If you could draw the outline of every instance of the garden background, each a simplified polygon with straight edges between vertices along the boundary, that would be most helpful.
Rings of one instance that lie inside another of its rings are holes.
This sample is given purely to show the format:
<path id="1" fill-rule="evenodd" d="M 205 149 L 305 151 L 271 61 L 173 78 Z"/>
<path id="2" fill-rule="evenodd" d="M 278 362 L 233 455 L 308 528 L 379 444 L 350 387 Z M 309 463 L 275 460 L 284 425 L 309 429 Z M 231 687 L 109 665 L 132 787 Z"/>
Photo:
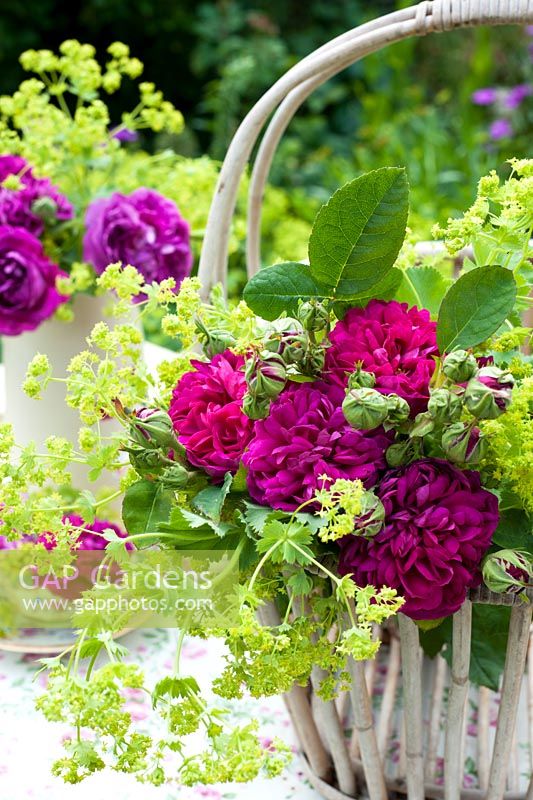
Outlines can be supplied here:
<path id="1" fill-rule="evenodd" d="M 496 167 L 505 174 L 505 158 L 526 156 L 533 125 L 533 29 L 512 27 L 457 31 L 398 43 L 356 64 L 315 92 L 290 126 L 275 161 L 270 181 L 280 190 L 270 192 L 264 216 L 266 262 L 304 258 L 310 225 L 320 204 L 343 183 L 363 172 L 385 165 L 406 165 L 411 186 L 412 228 L 418 238 L 431 238 L 431 225 L 458 214 L 473 202 L 477 177 Z M 222 159 L 236 126 L 254 102 L 290 66 L 325 41 L 366 20 L 411 3 L 405 2 L 350 0 L 221 0 L 195 3 L 171 0 L 86 0 L 82 5 L 52 0 L 29 0 L 22 4 L 5 4 L 0 11 L 0 93 L 12 93 L 24 75 L 17 58 L 26 48 L 56 48 L 67 37 L 94 44 L 101 58 L 110 42 L 118 39 L 130 45 L 132 53 L 145 63 L 144 79 L 153 81 L 184 114 L 186 127 L 181 136 L 150 136 L 128 146 L 153 150 L 171 147 L 186 156 Z M 205 185 L 195 187 L 196 209 L 181 207 L 183 215 L 205 221 L 215 173 L 206 174 Z M 234 295 L 244 284 L 243 236 L 238 230 L 232 260 L 230 291 Z M 122 109 L 135 105 L 135 85 L 127 81 L 123 89 L 108 100 L 118 123 Z"/>

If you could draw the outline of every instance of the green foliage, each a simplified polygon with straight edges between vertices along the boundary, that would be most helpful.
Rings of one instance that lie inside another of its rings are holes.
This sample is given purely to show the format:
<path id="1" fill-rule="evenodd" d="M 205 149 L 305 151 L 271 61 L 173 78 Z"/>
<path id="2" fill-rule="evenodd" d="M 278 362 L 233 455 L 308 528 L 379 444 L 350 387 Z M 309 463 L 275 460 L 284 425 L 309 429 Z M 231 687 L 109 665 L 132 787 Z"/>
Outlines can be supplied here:
<path id="1" fill-rule="evenodd" d="M 498 691 L 500 678 L 504 668 L 508 634 L 510 608 L 494 606 L 473 605 L 472 612 L 472 635 L 470 673 L 470 680 L 477 685 L 486 686 L 494 691 Z M 433 658 L 440 651 L 451 668 L 453 654 L 452 635 L 452 618 L 448 617 L 441 625 L 427 632 L 421 632 L 420 637 L 421 643 L 425 652 Z"/>
<path id="2" fill-rule="evenodd" d="M 440 306 L 437 329 L 437 342 L 441 353 L 447 353 L 457 349 L 464 349 L 478 345 L 495 333 L 512 312 L 516 297 L 516 285 L 512 272 L 502 267 L 492 266 L 479 268 L 462 275 L 449 289 Z"/>
<path id="3" fill-rule="evenodd" d="M 391 269 L 400 250 L 405 234 L 408 206 L 408 186 L 404 170 L 395 168 L 383 168 L 361 176 L 338 190 L 318 214 L 314 224 L 309 243 L 309 257 L 312 275 L 318 284 L 328 288 L 333 297 L 347 300 L 360 294 L 381 281 Z"/>
<path id="4" fill-rule="evenodd" d="M 393 297 L 401 302 L 407 302 L 410 306 L 415 305 L 419 308 L 424 308 L 430 311 L 432 317 L 436 317 L 443 298 L 452 280 L 447 278 L 435 267 L 427 265 L 426 266 L 408 267 L 402 273 L 401 284 Z"/>
<path id="5" fill-rule="evenodd" d="M 308 266 L 296 263 L 284 263 L 275 265 L 261 271 L 248 281 L 243 293 L 244 300 L 252 310 L 266 320 L 274 320 L 284 312 L 290 315 L 295 315 L 300 301 L 305 301 L 313 298 L 320 297 L 323 292 L 317 285 Z"/>
<path id="6" fill-rule="evenodd" d="M 147 545 L 151 541 L 157 541 L 157 532 L 159 524 L 168 519 L 171 509 L 172 493 L 165 489 L 157 482 L 146 480 L 140 480 L 127 488 L 124 497 L 122 509 L 122 518 L 129 534 L 153 534 L 150 540 L 144 539 L 143 544 Z"/>

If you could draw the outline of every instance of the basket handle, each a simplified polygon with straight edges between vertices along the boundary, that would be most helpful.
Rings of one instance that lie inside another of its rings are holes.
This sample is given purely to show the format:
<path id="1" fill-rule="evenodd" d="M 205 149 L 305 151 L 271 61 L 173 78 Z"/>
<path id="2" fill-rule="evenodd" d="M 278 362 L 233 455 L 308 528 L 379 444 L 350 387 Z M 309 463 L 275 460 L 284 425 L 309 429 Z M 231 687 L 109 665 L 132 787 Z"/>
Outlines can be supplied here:
<path id="1" fill-rule="evenodd" d="M 292 117 L 306 97 L 318 86 L 362 57 L 387 45 L 412 36 L 445 31 L 460 27 L 533 22 L 533 0 L 435 0 L 431 2 L 426 1 L 390 14 L 347 32 L 319 48 L 290 69 L 263 95 L 246 116 L 233 137 L 222 167 L 210 209 L 200 261 L 199 274 L 205 296 L 216 283 L 226 284 L 228 249 L 230 226 L 234 212 L 239 185 L 254 146 L 267 120 L 275 109 L 279 107 L 270 124 L 258 154 L 250 191 L 248 226 L 249 233 L 248 256 L 248 273 L 253 275 L 259 265 L 259 235 L 262 195 L 275 149 Z"/>

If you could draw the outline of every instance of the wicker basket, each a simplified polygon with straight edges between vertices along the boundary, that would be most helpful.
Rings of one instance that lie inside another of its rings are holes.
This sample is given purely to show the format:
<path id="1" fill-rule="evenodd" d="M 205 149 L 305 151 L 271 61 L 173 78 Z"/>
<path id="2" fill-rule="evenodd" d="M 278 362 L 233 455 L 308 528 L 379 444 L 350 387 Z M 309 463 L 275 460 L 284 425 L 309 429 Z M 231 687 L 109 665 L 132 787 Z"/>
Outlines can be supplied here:
<path id="1" fill-rule="evenodd" d="M 417 625 L 400 613 L 396 631 L 389 632 L 381 663 L 351 663 L 352 687 L 350 694 L 336 702 L 323 702 L 313 692 L 313 685 L 321 681 L 320 670 L 316 667 L 309 688 L 296 687 L 285 697 L 306 763 L 309 778 L 324 797 L 339 800 L 361 796 L 382 800 L 399 792 L 414 800 L 427 798 L 499 800 L 504 797 L 533 799 L 533 646 L 530 641 L 531 605 L 512 595 L 502 596 L 478 589 L 453 618 L 453 661 L 451 671 L 439 656 L 434 662 L 422 658 Z M 199 270 L 205 296 L 216 282 L 225 284 L 229 231 L 240 180 L 263 128 L 271 116 L 255 158 L 249 197 L 247 257 L 248 272 L 251 277 L 260 266 L 260 224 L 263 193 L 275 149 L 293 116 L 313 90 L 354 62 L 388 44 L 410 37 L 470 26 L 533 23 L 533 0 L 434 0 L 400 10 L 341 35 L 302 60 L 277 81 L 253 107 L 234 136 L 222 168 L 209 219 Z M 472 603 L 506 604 L 512 606 L 506 662 L 495 727 L 490 722 L 491 692 L 469 688 Z M 463 789 L 466 713 L 469 698 L 477 707 L 477 731 L 474 754 L 468 756 L 475 765 L 477 787 Z M 401 721 L 397 759 L 390 759 L 391 735 L 399 715 Z M 525 742 L 518 742 L 516 734 L 517 717 L 525 734 Z M 436 779 L 439 758 L 443 760 L 443 781 L 439 784 Z M 383 679 L 378 694 L 375 677 L 379 668 Z M 276 624 L 274 608 L 265 613 Z"/>

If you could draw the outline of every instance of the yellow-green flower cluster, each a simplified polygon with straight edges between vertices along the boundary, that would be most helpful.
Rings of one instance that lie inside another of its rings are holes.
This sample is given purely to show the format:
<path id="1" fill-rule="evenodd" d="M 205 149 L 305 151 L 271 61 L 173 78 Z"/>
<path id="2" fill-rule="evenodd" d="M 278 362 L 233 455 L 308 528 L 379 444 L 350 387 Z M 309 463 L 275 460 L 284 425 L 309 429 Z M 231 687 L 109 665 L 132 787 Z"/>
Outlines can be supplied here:
<path id="1" fill-rule="evenodd" d="M 470 209 L 460 219 L 449 219 L 446 228 L 435 227 L 434 234 L 443 237 L 450 253 L 454 254 L 468 245 L 473 245 L 474 259 L 478 266 L 496 264 L 518 270 L 527 265 L 532 254 L 532 249 L 529 243 L 533 230 L 533 160 L 523 159 L 510 159 L 512 173 L 506 181 L 502 182 L 494 171 L 480 180 L 476 199 Z"/>
<path id="2" fill-rule="evenodd" d="M 533 377 L 527 377 L 514 389 L 512 401 L 506 413 L 496 419 L 482 422 L 481 427 L 487 438 L 489 449 L 486 460 L 487 468 L 496 481 L 507 483 L 519 499 L 526 510 L 533 513 Z"/>
<path id="3" fill-rule="evenodd" d="M 319 530 L 319 537 L 324 542 L 333 541 L 353 532 L 355 519 L 362 511 L 362 500 L 365 490 L 361 480 L 338 479 L 316 492 L 315 497 L 320 506 L 318 514 L 325 521 L 325 525 Z M 327 481 L 327 476 L 322 477 Z"/>

